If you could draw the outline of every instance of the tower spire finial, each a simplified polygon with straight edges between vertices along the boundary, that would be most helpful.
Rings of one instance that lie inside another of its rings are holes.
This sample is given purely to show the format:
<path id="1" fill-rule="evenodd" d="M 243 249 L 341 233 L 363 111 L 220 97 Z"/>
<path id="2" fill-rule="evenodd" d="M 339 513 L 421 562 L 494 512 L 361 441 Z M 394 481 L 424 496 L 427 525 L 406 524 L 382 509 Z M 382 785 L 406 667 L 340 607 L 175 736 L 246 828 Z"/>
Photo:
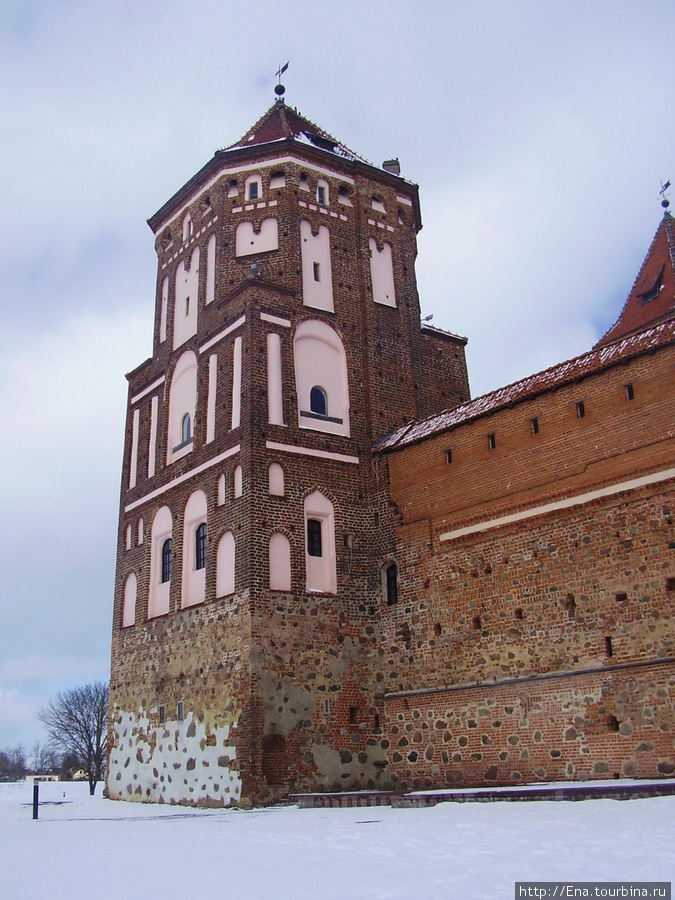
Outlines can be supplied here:
<path id="1" fill-rule="evenodd" d="M 289 61 L 287 61 L 285 65 L 279 67 L 276 73 L 276 77 L 278 78 L 278 83 L 275 87 L 275 93 L 277 96 L 277 102 L 283 103 L 283 96 L 285 92 L 285 86 L 281 82 L 281 76 L 285 73 L 289 66 Z"/>
<path id="2" fill-rule="evenodd" d="M 670 201 L 666 195 L 666 191 L 671 187 L 671 182 L 669 179 L 665 184 L 661 182 L 661 187 L 659 193 L 661 197 L 661 205 L 664 210 L 667 211 L 670 205 Z"/>

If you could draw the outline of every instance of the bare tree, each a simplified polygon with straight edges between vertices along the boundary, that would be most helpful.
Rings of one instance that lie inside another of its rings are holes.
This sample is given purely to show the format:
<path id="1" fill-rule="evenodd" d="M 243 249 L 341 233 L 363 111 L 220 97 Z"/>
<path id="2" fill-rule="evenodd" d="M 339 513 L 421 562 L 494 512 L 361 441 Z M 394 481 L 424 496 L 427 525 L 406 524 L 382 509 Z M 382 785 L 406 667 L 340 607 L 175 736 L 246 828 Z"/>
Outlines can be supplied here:
<path id="1" fill-rule="evenodd" d="M 88 775 L 90 794 L 94 794 L 97 782 L 102 779 L 107 747 L 107 726 L 108 684 L 101 682 L 77 687 L 58 694 L 55 700 L 51 700 L 48 705 L 41 710 L 39 717 L 46 729 L 50 746 L 63 752 L 76 755 Z"/>

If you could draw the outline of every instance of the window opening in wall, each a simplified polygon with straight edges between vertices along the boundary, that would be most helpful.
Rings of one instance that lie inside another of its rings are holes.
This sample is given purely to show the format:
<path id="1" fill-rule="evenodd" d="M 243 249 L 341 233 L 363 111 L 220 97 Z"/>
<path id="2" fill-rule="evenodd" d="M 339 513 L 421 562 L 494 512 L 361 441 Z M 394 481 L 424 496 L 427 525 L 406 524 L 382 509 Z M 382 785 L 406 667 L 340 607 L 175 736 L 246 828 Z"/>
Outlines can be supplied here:
<path id="1" fill-rule="evenodd" d="M 625 592 L 616 592 L 615 597 L 616 601 L 621 603 L 627 600 L 627 593 Z"/>
<path id="2" fill-rule="evenodd" d="M 317 202 L 321 205 L 326 205 L 326 191 L 324 186 L 320 185 L 317 188 Z"/>
<path id="3" fill-rule="evenodd" d="M 574 618 L 576 613 L 576 606 L 574 597 L 571 593 L 567 595 L 564 604 L 565 609 L 567 610 L 568 618 Z"/>
<path id="4" fill-rule="evenodd" d="M 581 418 L 585 417 L 585 406 L 584 401 L 578 401 L 576 404 L 576 408 L 577 418 Z"/>
<path id="5" fill-rule="evenodd" d="M 395 563 L 390 563 L 386 569 L 386 601 L 388 605 L 393 605 L 397 603 L 397 567 Z"/>
<path id="6" fill-rule="evenodd" d="M 375 714 L 374 716 L 374 720 L 373 725 L 374 730 L 379 730 L 380 728 L 380 719 L 379 714 Z"/>
<path id="7" fill-rule="evenodd" d="M 624 385 L 625 395 L 626 401 L 632 401 L 634 398 L 634 389 L 632 383 L 628 383 Z"/>
<path id="8" fill-rule="evenodd" d="M 248 199 L 255 202 L 258 198 L 258 185 L 257 181 L 251 181 L 249 185 L 249 194 Z"/>
<path id="9" fill-rule="evenodd" d="M 313 277 L 315 282 L 320 282 L 320 263 L 314 261 L 313 266 Z"/>
<path id="10" fill-rule="evenodd" d="M 530 419 L 530 425 L 531 432 L 534 436 L 539 433 L 539 424 L 538 417 L 534 417 Z"/>
<path id="11" fill-rule="evenodd" d="M 610 714 L 607 719 L 607 728 L 609 732 L 615 733 L 619 731 L 619 722 L 616 716 L 612 714 Z"/>
<path id="12" fill-rule="evenodd" d="M 358 708 L 354 706 L 349 706 L 349 723 L 353 725 L 358 723 Z"/>
<path id="13" fill-rule="evenodd" d="M 162 548 L 161 561 L 161 583 L 165 583 L 170 581 L 171 573 L 171 559 L 172 541 L 170 537 L 164 541 Z"/>
<path id="14" fill-rule="evenodd" d="M 192 438 L 191 431 L 191 419 L 189 413 L 186 413 L 183 417 L 181 421 L 181 443 L 184 444 L 189 442 Z"/>
<path id="15" fill-rule="evenodd" d="M 308 181 L 308 177 L 306 173 L 302 173 L 300 177 L 300 181 L 299 185 L 301 190 L 309 190 Z"/>
<path id="16" fill-rule="evenodd" d="M 228 193 L 228 197 L 232 197 L 237 196 L 238 192 L 238 184 L 236 179 L 231 179 L 229 183 Z"/>
<path id="17" fill-rule="evenodd" d="M 206 543 L 207 527 L 206 523 L 201 523 L 197 529 L 195 535 L 196 546 L 195 567 L 197 570 L 204 569 L 206 565 Z"/>
<path id="18" fill-rule="evenodd" d="M 675 578 L 670 577 L 666 579 L 666 592 L 670 593 L 675 591 Z"/>
<path id="19" fill-rule="evenodd" d="M 472 622 L 474 630 L 481 630 L 482 626 L 481 617 L 479 616 L 474 616 Z"/>
<path id="20" fill-rule="evenodd" d="M 496 446 L 496 440 L 495 433 L 489 433 L 487 436 L 488 442 L 488 446 L 490 450 L 494 450 Z"/>
<path id="21" fill-rule="evenodd" d="M 441 636 L 442 632 L 442 625 L 439 623 L 435 623 L 433 628 L 434 634 L 437 637 Z"/>
<path id="22" fill-rule="evenodd" d="M 606 636 L 604 640 L 605 640 L 605 648 L 606 656 L 609 658 L 613 656 L 612 640 L 610 636 Z"/>
<path id="23" fill-rule="evenodd" d="M 324 700 L 323 707 L 324 711 L 324 715 L 329 715 L 330 713 L 330 700 L 327 696 Z"/>
<path id="24" fill-rule="evenodd" d="M 451 464 L 452 462 L 452 449 L 446 449 L 445 454 L 445 460 L 447 465 Z"/>
<path id="25" fill-rule="evenodd" d="M 524 618 L 524 612 L 522 608 L 517 608 L 514 613 L 517 620 L 523 620 Z"/>
<path id="26" fill-rule="evenodd" d="M 180 700 L 177 704 L 177 721 L 184 721 L 184 701 Z"/>
<path id="27" fill-rule="evenodd" d="M 159 724 L 162 725 L 166 723 L 166 712 L 165 705 L 160 705 L 158 709 Z"/>
<path id="28" fill-rule="evenodd" d="M 190 298 L 188 295 L 185 300 L 185 317 L 189 316 L 190 306 Z"/>
<path id="29" fill-rule="evenodd" d="M 321 521 L 317 519 L 309 518 L 307 521 L 307 544 L 309 556 L 318 557 L 322 557 L 322 544 Z"/>
<path id="30" fill-rule="evenodd" d="M 312 386 L 310 393 L 310 411 L 316 415 L 327 416 L 327 395 L 323 388 L 319 386 Z"/>

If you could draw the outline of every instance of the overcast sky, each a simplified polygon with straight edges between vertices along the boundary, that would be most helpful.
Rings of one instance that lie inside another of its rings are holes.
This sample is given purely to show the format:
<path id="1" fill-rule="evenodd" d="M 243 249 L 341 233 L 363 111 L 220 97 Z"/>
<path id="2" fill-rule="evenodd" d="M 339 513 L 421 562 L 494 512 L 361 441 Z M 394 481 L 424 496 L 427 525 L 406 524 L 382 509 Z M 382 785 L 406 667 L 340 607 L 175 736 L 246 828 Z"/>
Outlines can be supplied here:
<path id="1" fill-rule="evenodd" d="M 0 445 L 0 747 L 22 741 L 28 748 L 40 734 L 35 712 L 55 690 L 107 676 L 127 372 L 150 355 L 156 260 L 147 220 L 216 150 L 237 140 L 273 102 L 274 72 L 289 58 L 286 101 L 375 164 L 398 155 L 405 177 L 420 184 L 423 223 L 417 268 L 423 315 L 433 314 L 433 325 L 467 336 L 470 382 L 475 396 L 589 349 L 620 311 L 660 220 L 659 186 L 675 174 L 675 83 L 672 63 L 675 3 L 663 2 L 386 0 L 155 0 L 0 0 L 0 399 L 6 434 Z"/>

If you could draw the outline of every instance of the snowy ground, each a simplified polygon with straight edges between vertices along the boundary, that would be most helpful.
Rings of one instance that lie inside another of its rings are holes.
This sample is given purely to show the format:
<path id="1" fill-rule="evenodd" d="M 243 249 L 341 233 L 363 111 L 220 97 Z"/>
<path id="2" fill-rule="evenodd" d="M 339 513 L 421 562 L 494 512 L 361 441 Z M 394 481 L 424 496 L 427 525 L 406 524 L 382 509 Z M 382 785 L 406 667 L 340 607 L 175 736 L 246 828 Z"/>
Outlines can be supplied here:
<path id="1" fill-rule="evenodd" d="M 402 900 L 449 898 L 514 898 L 514 881 L 554 880 L 577 881 L 671 881 L 675 872 L 675 797 L 625 801 L 597 800 L 579 802 L 447 803 L 428 809 L 394 810 L 382 807 L 336 810 L 300 810 L 294 807 L 251 811 L 205 810 L 107 801 L 98 796 L 90 798 L 85 784 L 41 784 L 40 819 L 32 822 L 32 786 L 23 784 L 0 784 L 0 896 L 5 900 L 238 900 L 268 900 L 360 900 L 364 898 L 396 898 Z"/>

